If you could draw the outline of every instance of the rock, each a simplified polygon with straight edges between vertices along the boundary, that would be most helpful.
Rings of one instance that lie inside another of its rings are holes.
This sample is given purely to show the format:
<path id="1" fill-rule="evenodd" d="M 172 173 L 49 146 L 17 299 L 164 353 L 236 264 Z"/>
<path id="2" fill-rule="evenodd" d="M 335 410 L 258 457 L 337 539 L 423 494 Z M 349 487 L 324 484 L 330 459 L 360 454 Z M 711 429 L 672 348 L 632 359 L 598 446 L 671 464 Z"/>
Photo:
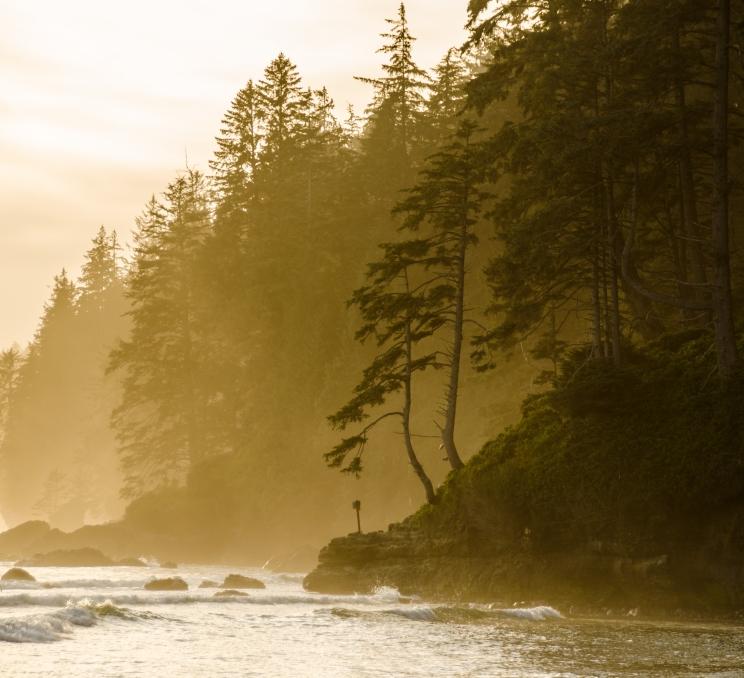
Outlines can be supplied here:
<path id="1" fill-rule="evenodd" d="M 3 581 L 29 581 L 33 582 L 36 581 L 32 575 L 22 568 L 15 567 L 8 570 L 0 579 Z"/>
<path id="2" fill-rule="evenodd" d="M 230 574 L 225 578 L 221 588 L 228 589 L 266 589 L 265 584 L 261 581 L 257 579 L 236 574 Z"/>
<path id="3" fill-rule="evenodd" d="M 33 547 L 38 542 L 47 537 L 53 531 L 47 522 L 35 520 L 23 523 L 0 534 L 0 553 L 10 556 L 12 560 L 18 559 L 25 556 L 29 553 L 34 553 Z"/>
<path id="4" fill-rule="evenodd" d="M 98 550 L 90 548 L 80 548 L 82 549 L 64 550 L 58 550 L 43 554 L 37 554 L 31 558 L 16 563 L 15 565 L 41 567 L 97 567 L 112 566 L 117 564 Z"/>
<path id="5" fill-rule="evenodd" d="M 165 561 L 161 563 L 160 562 L 160 567 L 166 569 L 177 569 L 178 565 L 174 562 L 170 561 Z"/>
<path id="6" fill-rule="evenodd" d="M 212 580 L 204 580 L 200 583 L 199 588 L 219 588 L 219 583 Z"/>
<path id="7" fill-rule="evenodd" d="M 139 567 L 145 567 L 148 565 L 142 559 L 136 558 L 131 557 L 129 558 L 125 558 L 117 562 L 116 565 L 120 566 Z"/>
<path id="8" fill-rule="evenodd" d="M 146 590 L 157 591 L 173 591 L 188 590 L 188 585 L 181 577 L 171 577 L 173 578 L 154 579 L 146 583 L 144 587 Z"/>
<path id="9" fill-rule="evenodd" d="M 222 598 L 225 597 L 245 597 L 250 595 L 244 592 L 232 589 L 228 589 L 214 593 L 214 597 Z"/>

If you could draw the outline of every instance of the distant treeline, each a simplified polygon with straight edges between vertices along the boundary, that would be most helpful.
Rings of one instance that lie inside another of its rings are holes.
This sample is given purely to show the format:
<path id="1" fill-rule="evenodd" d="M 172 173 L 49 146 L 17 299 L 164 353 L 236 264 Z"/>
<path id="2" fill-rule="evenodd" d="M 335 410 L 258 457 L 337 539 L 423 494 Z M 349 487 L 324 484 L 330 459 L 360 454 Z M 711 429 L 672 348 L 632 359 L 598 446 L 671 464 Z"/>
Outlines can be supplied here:
<path id="1" fill-rule="evenodd" d="M 6 353 L 3 360 L 3 511 L 23 515 L 40 501 L 50 513 L 59 480 L 110 457 L 80 444 L 109 429 L 103 418 L 86 414 L 80 387 L 103 383 L 107 396 L 93 399 L 97 412 L 110 403 L 124 497 L 156 510 L 158 492 L 195 524 L 221 525 L 225 539 L 275 537 L 291 521 L 294 535 L 315 534 L 312 522 L 331 524 L 336 505 L 315 506 L 335 485 L 319 458 L 356 475 L 371 473 L 383 521 L 404 510 L 411 491 L 408 464 L 433 503 L 437 481 L 488 435 L 513 420 L 523 395 L 554 380 L 565 357 L 574 370 L 591 361 L 622 370 L 626 354 L 665 333 L 694 328 L 711 330 L 711 378 L 732 379 L 740 368 L 734 333 L 744 280 L 737 225 L 744 215 L 740 192 L 744 5 L 726 0 L 618 0 L 526 2 L 471 0 L 468 10 L 469 43 L 449 50 L 431 72 L 416 64 L 404 5 L 382 35 L 383 73 L 366 79 L 374 95 L 363 116 L 352 110 L 340 121 L 328 90 L 307 88 L 284 53 L 238 92 L 225 115 L 208 173 L 187 169 L 150 200 L 137 223 L 133 250 L 125 269 L 115 240 L 100 232 L 78 287 L 60 275 L 33 343 L 26 354 Z M 340 442 L 323 422 L 332 411 L 331 428 L 348 431 Z M 62 439 L 73 441 L 64 456 L 56 449 Z"/>

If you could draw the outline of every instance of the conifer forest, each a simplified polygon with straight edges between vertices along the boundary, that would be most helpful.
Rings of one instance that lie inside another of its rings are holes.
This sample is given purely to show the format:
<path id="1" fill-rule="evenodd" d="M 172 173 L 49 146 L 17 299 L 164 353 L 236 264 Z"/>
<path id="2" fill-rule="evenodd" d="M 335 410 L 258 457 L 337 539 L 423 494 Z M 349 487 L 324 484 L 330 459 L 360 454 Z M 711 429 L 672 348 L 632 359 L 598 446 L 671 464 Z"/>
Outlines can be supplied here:
<path id="1" fill-rule="evenodd" d="M 683 551 L 725 513 L 733 511 L 725 548 L 734 560 L 744 554 L 744 450 L 742 446 L 744 319 L 744 5 L 738 0 L 471 0 L 462 12 L 468 39 L 446 50 L 434 66 L 417 62 L 414 20 L 403 3 L 368 29 L 379 35 L 378 71 L 356 74 L 369 93 L 366 109 L 346 108 L 322 82 L 308 82 L 287 49 L 245 80 L 215 128 L 202 131 L 215 142 L 208 166 L 184 165 L 166 185 L 153 185 L 134 224 L 94 225 L 80 276 L 59 269 L 30 344 L 6 346 L 0 357 L 0 512 L 9 527 L 39 519 L 67 534 L 93 524 L 180 544 L 179 559 L 258 563 L 301 545 L 313 550 L 357 528 L 351 502 L 361 501 L 361 528 L 371 533 L 403 520 L 430 536 L 435 529 L 485 544 L 529 542 L 552 553 L 586 543 L 623 544 L 628 554 Z"/>

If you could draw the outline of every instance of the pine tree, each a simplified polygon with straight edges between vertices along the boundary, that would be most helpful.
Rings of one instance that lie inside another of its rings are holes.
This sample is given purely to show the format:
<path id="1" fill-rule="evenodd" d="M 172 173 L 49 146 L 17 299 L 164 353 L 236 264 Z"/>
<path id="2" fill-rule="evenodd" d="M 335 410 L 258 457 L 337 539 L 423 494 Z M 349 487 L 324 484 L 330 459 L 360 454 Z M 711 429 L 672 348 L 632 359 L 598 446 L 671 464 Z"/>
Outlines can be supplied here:
<path id="1" fill-rule="evenodd" d="M 264 134 L 263 124 L 265 114 L 261 97 L 253 81 L 249 80 L 247 84 L 237 93 L 223 119 L 220 134 L 216 139 L 217 149 L 210 165 L 213 172 L 213 180 L 218 202 L 217 211 L 221 224 L 229 223 L 233 229 L 244 230 L 247 226 L 251 204 L 256 199 L 253 184 L 259 166 Z"/>
<path id="2" fill-rule="evenodd" d="M 22 356 L 17 347 L 13 346 L 0 352 L 0 449 L 6 430 L 10 412 L 10 406 L 18 381 L 19 371 L 22 364 Z"/>
<path id="3" fill-rule="evenodd" d="M 413 58 L 413 44 L 416 40 L 410 33 L 405 5 L 401 2 L 396 19 L 386 19 L 390 29 L 380 36 L 387 41 L 378 51 L 388 56 L 388 61 L 382 66 L 384 75 L 376 78 L 356 77 L 362 82 L 372 85 L 374 89 L 373 100 L 367 111 L 367 122 L 363 139 L 364 161 L 370 175 L 370 188 L 376 193 L 392 195 L 410 183 L 414 176 L 414 168 L 423 153 L 420 145 L 425 91 L 430 83 L 427 73 L 417 65 Z"/>
<path id="4" fill-rule="evenodd" d="M 211 228 L 207 207 L 206 191 L 202 174 L 190 170 L 169 184 L 161 202 L 151 200 L 138 223 L 134 264 L 129 280 L 128 297 L 131 304 L 131 335 L 113 351 L 109 370 L 121 373 L 123 388 L 121 402 L 114 411 L 113 422 L 117 432 L 125 477 L 124 495 L 134 496 L 151 487 L 165 483 L 182 481 L 191 467 L 203 459 L 207 452 L 208 429 L 204 425 L 205 397 L 200 387 L 206 356 L 202 341 L 202 311 L 201 252 Z"/>
<path id="5" fill-rule="evenodd" d="M 265 69 L 263 79 L 258 83 L 257 90 L 264 116 L 265 132 L 261 160 L 274 169 L 280 169 L 291 156 L 293 143 L 300 134 L 308 113 L 309 103 L 307 95 L 301 84 L 301 79 L 296 66 L 281 52 Z"/>
<path id="6" fill-rule="evenodd" d="M 76 287 L 63 269 L 55 278 L 49 301 L 45 305 L 40 323 L 17 375 L 8 406 L 8 418 L 0 452 L 3 462 L 3 515 L 11 521 L 28 516 L 41 489 L 47 472 L 59 463 L 70 463 L 74 454 L 74 442 L 67 434 L 70 426 L 80 422 L 78 415 L 79 395 L 75 389 L 79 359 L 79 337 L 75 331 L 76 317 Z"/>
<path id="7" fill-rule="evenodd" d="M 436 312 L 449 329 L 450 341 L 445 359 L 448 375 L 443 411 L 444 423 L 440 427 L 443 445 L 452 468 L 457 469 L 463 466 L 455 440 L 455 431 L 465 325 L 470 321 L 466 299 L 468 263 L 468 252 L 478 241 L 475 231 L 487 196 L 482 187 L 485 178 L 482 146 L 473 139 L 477 128 L 473 122 L 463 121 L 449 143 L 430 158 L 422 172 L 420 182 L 410 190 L 408 197 L 397 206 L 395 211 L 405 215 L 404 227 L 417 231 L 424 229 L 430 234 L 427 241 L 432 253 L 429 265 L 441 276 Z"/>
<path id="8" fill-rule="evenodd" d="M 438 367 L 437 351 L 422 351 L 419 357 L 413 351 L 424 340 L 432 336 L 443 323 L 442 315 L 432 311 L 432 298 L 438 297 L 437 276 L 411 285 L 412 268 L 425 265 L 430 245 L 425 239 L 381 244 L 384 254 L 381 260 L 369 265 L 367 274 L 368 284 L 354 292 L 350 303 L 359 309 L 363 322 L 355 337 L 362 342 L 373 337 L 380 351 L 364 371 L 362 380 L 354 389 L 353 399 L 328 419 L 335 430 L 345 430 L 349 425 L 363 422 L 371 416 L 369 411 L 385 405 L 392 395 L 402 392 L 400 409 L 389 410 L 376 416 L 355 434 L 343 440 L 324 456 L 331 467 L 340 467 L 345 463 L 344 471 L 359 475 L 363 469 L 362 458 L 371 430 L 390 417 L 400 418 L 403 437 L 409 463 L 423 486 L 429 503 L 436 503 L 436 497 L 432 483 L 415 452 L 411 430 L 411 420 L 413 405 L 413 379 L 415 374 L 431 367 Z"/>
<path id="9" fill-rule="evenodd" d="M 455 48 L 450 48 L 442 59 L 433 70 L 429 87 L 430 91 L 429 96 L 426 101 L 425 114 L 426 137 L 429 144 L 435 147 L 455 133 L 459 123 L 458 118 L 465 112 L 467 101 L 466 85 L 468 72 L 465 63 Z"/>

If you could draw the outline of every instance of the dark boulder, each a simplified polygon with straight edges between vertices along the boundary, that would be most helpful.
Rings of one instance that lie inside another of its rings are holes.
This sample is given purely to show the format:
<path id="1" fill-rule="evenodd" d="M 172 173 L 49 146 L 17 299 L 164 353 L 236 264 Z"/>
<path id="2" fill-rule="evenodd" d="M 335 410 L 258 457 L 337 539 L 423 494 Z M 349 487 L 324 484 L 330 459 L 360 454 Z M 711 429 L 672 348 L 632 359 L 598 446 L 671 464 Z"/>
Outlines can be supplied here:
<path id="1" fill-rule="evenodd" d="M 257 579 L 237 574 L 231 574 L 224 578 L 224 581 L 221 588 L 230 589 L 266 589 L 265 584 L 261 581 Z"/>
<path id="2" fill-rule="evenodd" d="M 5 581 L 28 581 L 32 582 L 36 581 L 32 575 L 22 568 L 15 567 L 10 569 L 4 574 L 0 580 Z"/>
<path id="3" fill-rule="evenodd" d="M 219 583 L 212 580 L 204 580 L 200 583 L 199 588 L 219 588 Z"/>
<path id="4" fill-rule="evenodd" d="M 154 579 L 146 583 L 144 587 L 146 590 L 155 591 L 177 591 L 188 590 L 188 585 L 181 577 L 171 577 L 173 578 Z"/>

